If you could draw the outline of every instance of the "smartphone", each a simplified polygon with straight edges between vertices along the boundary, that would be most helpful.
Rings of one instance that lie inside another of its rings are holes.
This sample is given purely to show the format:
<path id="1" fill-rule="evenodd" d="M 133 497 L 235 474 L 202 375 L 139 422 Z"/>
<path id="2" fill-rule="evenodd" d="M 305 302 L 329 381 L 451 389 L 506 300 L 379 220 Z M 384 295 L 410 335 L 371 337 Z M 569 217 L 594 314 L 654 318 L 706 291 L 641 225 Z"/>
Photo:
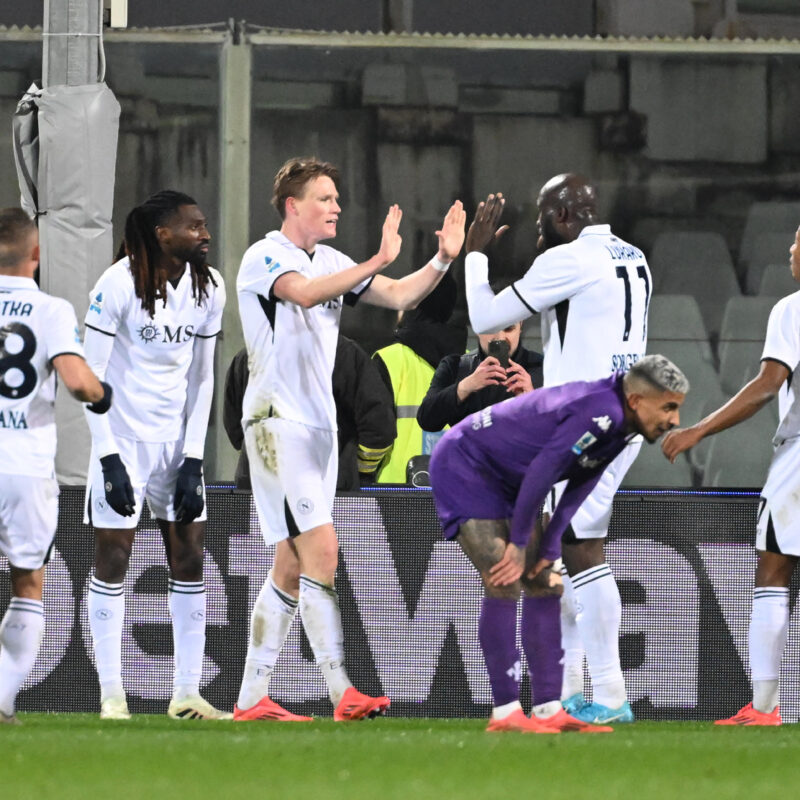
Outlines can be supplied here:
<path id="1" fill-rule="evenodd" d="M 510 347 L 508 341 L 503 339 L 498 340 L 491 340 L 488 345 L 488 355 L 496 357 L 503 369 L 507 369 L 509 365 L 509 355 Z"/>

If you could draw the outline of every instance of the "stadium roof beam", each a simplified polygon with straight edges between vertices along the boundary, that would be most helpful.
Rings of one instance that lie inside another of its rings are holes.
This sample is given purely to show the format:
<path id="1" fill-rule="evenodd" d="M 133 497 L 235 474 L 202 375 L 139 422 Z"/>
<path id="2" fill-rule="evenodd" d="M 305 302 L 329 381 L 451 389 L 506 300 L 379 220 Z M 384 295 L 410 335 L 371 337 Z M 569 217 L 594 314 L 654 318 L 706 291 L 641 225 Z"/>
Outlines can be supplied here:
<path id="1" fill-rule="evenodd" d="M 720 38 L 561 36 L 484 35 L 427 33 L 370 33 L 261 28 L 245 27 L 244 40 L 253 46 L 302 46 L 326 48 L 379 48 L 490 51 L 546 51 L 629 54 L 763 55 L 797 55 L 800 51 L 800 39 L 788 38 L 724 39 Z M 220 23 L 220 27 L 212 26 L 169 28 L 144 28 L 107 31 L 104 37 L 108 43 L 224 44 L 230 37 L 227 23 Z M 41 41 L 41 28 L 0 27 L 0 41 Z"/>

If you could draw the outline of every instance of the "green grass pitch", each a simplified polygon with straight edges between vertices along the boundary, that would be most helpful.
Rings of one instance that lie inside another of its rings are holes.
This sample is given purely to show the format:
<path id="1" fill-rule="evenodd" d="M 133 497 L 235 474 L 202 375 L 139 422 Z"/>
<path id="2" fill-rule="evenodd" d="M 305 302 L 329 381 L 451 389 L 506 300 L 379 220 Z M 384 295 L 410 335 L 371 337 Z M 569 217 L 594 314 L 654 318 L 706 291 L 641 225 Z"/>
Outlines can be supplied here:
<path id="1" fill-rule="evenodd" d="M 460 798 L 618 798 L 650 800 L 654 798 L 751 798 L 792 796 L 800 777 L 800 727 L 791 724 L 778 728 L 716 728 L 707 722 L 677 723 L 638 722 L 604 735 L 548 735 L 486 734 L 484 720 L 386 718 L 357 723 L 337 723 L 325 718 L 308 724 L 175 721 L 156 715 L 139 715 L 127 722 L 101 722 L 95 714 L 27 714 L 21 714 L 22 726 L 0 726 L 0 797 L 12 800 L 111 798 L 115 800 L 175 798 L 366 798 L 415 800 Z"/>

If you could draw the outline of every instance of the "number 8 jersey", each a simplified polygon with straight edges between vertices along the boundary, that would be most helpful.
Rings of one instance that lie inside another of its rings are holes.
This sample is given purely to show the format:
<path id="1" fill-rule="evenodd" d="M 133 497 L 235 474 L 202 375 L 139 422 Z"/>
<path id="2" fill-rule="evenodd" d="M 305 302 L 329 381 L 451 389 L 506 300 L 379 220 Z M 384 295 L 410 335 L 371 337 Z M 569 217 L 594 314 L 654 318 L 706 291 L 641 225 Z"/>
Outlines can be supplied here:
<path id="1" fill-rule="evenodd" d="M 42 477 L 53 477 L 56 445 L 55 404 L 56 382 L 52 359 L 63 354 L 83 355 L 75 313 L 71 305 L 64 299 L 53 297 L 39 290 L 33 279 L 16 276 L 0 276 L 0 473 Z"/>
<path id="2" fill-rule="evenodd" d="M 544 355 L 544 386 L 550 386 L 572 381 L 600 379 L 617 370 L 626 370 L 646 352 L 647 334 L 647 318 L 652 282 L 646 259 L 640 250 L 613 235 L 608 224 L 586 226 L 574 241 L 551 248 L 539 256 L 523 277 L 512 285 L 513 291 L 531 312 L 540 312 Z"/>

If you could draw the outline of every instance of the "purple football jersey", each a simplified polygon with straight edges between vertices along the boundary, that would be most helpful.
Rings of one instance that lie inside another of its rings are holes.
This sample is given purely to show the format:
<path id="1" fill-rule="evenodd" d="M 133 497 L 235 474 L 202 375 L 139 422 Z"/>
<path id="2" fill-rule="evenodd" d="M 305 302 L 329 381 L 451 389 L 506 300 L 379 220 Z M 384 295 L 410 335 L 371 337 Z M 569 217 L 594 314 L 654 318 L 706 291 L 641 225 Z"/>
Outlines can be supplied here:
<path id="1" fill-rule="evenodd" d="M 626 428 L 621 372 L 607 378 L 589 382 L 574 382 L 534 391 L 486 408 L 467 417 L 446 433 L 433 451 L 430 466 L 430 476 L 436 508 L 447 538 L 455 537 L 460 524 L 469 519 L 511 519 L 510 541 L 523 548 L 527 545 L 540 508 L 552 486 L 563 479 L 569 482 L 542 539 L 538 555 L 553 560 L 560 555 L 561 536 L 573 515 L 595 485 L 606 466 L 617 456 L 634 434 Z"/>

